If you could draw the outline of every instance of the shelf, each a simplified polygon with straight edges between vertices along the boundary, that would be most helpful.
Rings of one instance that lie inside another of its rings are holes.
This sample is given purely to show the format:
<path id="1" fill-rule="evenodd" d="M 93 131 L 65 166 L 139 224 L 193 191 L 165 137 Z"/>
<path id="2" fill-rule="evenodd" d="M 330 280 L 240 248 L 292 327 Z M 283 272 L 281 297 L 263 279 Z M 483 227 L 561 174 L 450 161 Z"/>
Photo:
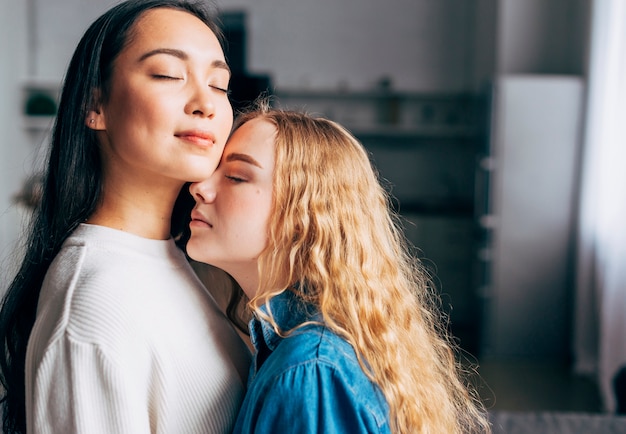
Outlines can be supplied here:
<path id="1" fill-rule="evenodd" d="M 475 128 L 467 126 L 452 127 L 436 125 L 410 126 L 377 125 L 373 126 L 356 126 L 348 129 L 359 139 L 377 139 L 381 138 L 390 139 L 409 139 L 413 138 L 420 139 L 477 139 L 481 137 L 479 131 Z"/>
<path id="2" fill-rule="evenodd" d="M 471 93 L 445 93 L 423 92 L 409 92 L 389 90 L 352 91 L 340 89 L 335 90 L 331 89 L 322 89 L 318 90 L 304 89 L 276 89 L 273 94 L 280 103 L 281 98 L 290 99 L 304 99 L 317 100 L 321 99 L 348 100 L 382 100 L 395 99 L 405 101 L 436 102 L 455 102 L 463 101 L 472 102 L 477 98 Z"/>
<path id="3" fill-rule="evenodd" d="M 401 214 L 417 214 L 426 216 L 443 217 L 459 217 L 474 218 L 474 207 L 471 200 L 463 199 L 441 199 L 443 200 L 429 201 L 424 200 L 400 201 L 394 200 L 393 207 L 395 211 Z"/>
<path id="4" fill-rule="evenodd" d="M 377 89 L 357 92 L 324 90 L 315 91 L 309 90 L 283 90 L 274 91 L 276 105 L 281 108 L 303 110 L 316 115 L 320 115 L 338 122 L 344 126 L 360 139 L 380 139 L 431 138 L 435 139 L 480 138 L 484 125 L 481 98 L 476 95 L 457 93 L 411 93 Z"/>

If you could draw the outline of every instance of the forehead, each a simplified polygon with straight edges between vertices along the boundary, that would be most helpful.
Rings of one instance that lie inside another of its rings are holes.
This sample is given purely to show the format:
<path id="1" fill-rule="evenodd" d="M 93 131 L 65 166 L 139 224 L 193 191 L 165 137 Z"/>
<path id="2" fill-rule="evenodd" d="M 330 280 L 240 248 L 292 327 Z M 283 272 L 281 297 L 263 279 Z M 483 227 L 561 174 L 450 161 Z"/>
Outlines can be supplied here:
<path id="1" fill-rule="evenodd" d="M 245 123 L 236 129 L 233 133 L 227 144 L 225 153 L 237 152 L 238 153 L 245 153 L 251 156 L 261 163 L 265 167 L 273 167 L 274 161 L 275 145 L 276 127 L 268 120 L 261 118 L 255 118 Z"/>
<path id="2" fill-rule="evenodd" d="M 212 59 L 216 57 L 220 59 L 224 58 L 220 43 L 213 31 L 202 21 L 194 15 L 185 11 L 168 8 L 156 8 L 144 12 L 133 26 L 130 33 L 128 43 L 122 53 L 147 50 L 154 48 L 176 48 L 180 47 L 193 53 L 208 55 Z"/>

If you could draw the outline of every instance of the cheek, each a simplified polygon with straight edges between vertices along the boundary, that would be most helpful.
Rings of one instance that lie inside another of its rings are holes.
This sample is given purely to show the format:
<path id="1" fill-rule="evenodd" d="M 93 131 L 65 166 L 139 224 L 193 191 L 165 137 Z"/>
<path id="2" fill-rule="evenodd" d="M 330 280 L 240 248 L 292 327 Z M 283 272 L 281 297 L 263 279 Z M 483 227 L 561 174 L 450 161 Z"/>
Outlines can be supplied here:
<path id="1" fill-rule="evenodd" d="M 225 144 L 231 132 L 232 127 L 233 123 L 233 114 L 232 107 L 228 101 L 222 105 L 218 106 L 217 110 L 220 115 L 219 117 L 219 121 L 215 123 L 217 128 L 216 134 L 218 134 L 218 142 Z"/>
<path id="2" fill-rule="evenodd" d="M 236 205 L 239 209 L 238 212 L 242 219 L 241 224 L 247 227 L 246 233 L 250 238 L 255 240 L 256 244 L 266 244 L 270 218 L 270 207 L 266 199 L 262 195 L 258 195 L 247 201 L 242 201 Z"/>
<path id="3" fill-rule="evenodd" d="M 271 211 L 270 206 L 268 202 L 270 199 L 262 200 L 258 205 L 255 212 L 257 213 L 257 227 L 258 239 L 260 243 L 264 249 L 268 242 L 270 222 L 271 220 Z"/>
<path id="4" fill-rule="evenodd" d="M 147 128 L 153 131 L 162 125 L 167 125 L 167 121 L 172 118 L 172 109 L 176 106 L 176 101 L 172 99 L 171 101 L 163 100 L 158 98 L 141 95 L 131 102 L 126 109 L 128 116 L 138 120 L 142 120 Z"/>
<path id="5" fill-rule="evenodd" d="M 160 95 L 156 92 L 150 92 L 148 88 L 145 89 L 145 83 L 141 87 L 129 85 L 124 87 L 120 86 L 112 96 L 111 101 L 110 108 L 118 112 L 117 116 L 123 121 L 131 118 L 148 120 L 161 120 L 169 118 L 168 112 L 172 110 L 178 103 L 173 95 L 168 96 Z"/>
<path id="6" fill-rule="evenodd" d="M 133 95 L 126 95 L 119 91 L 115 93 L 111 95 L 105 109 L 106 126 L 110 135 L 116 135 L 118 130 L 121 132 L 117 135 L 130 136 L 135 134 L 138 129 L 142 127 L 143 122 L 138 122 L 139 118 L 145 116 L 144 104 L 139 102 Z"/>

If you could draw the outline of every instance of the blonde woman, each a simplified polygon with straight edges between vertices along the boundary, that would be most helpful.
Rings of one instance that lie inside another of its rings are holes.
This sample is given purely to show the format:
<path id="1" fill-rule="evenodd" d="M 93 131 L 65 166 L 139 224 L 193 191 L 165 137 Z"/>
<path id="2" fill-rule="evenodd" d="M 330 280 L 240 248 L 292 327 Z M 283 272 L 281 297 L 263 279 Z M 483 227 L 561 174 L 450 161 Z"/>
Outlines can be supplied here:
<path id="1" fill-rule="evenodd" d="M 216 172 L 208 179 L 189 187 L 196 201 L 192 217 L 188 254 L 194 259 L 220 267 L 233 276 L 249 298 L 254 317 L 249 326 L 256 354 L 249 378 L 249 387 L 235 427 L 235 433 L 270 432 L 309 433 L 436 433 L 489 432 L 489 425 L 482 407 L 460 380 L 453 350 L 444 333 L 432 301 L 428 281 L 418 262 L 410 255 L 385 193 L 362 145 L 348 131 L 331 121 L 293 112 L 274 110 L 261 103 L 259 109 L 240 116 Z"/>

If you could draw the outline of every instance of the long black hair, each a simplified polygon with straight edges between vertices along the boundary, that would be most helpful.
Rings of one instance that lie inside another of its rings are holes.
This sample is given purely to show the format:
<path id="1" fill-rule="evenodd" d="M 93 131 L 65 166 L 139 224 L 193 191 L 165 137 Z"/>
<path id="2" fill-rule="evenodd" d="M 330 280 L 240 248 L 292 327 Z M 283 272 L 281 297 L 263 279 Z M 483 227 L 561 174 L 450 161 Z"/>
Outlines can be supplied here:
<path id="1" fill-rule="evenodd" d="M 41 285 L 51 262 L 70 233 L 93 213 L 100 199 L 103 186 L 101 159 L 95 133 L 86 126 L 87 113 L 107 98 L 114 62 L 133 34 L 133 26 L 145 11 L 157 8 L 167 8 L 185 11 L 199 18 L 213 31 L 223 45 L 223 39 L 215 8 L 201 1 L 171 0 L 128 0 L 113 7 L 97 19 L 86 31 L 75 50 L 66 74 L 52 135 L 52 140 L 43 180 L 43 196 L 33 214 L 24 259 L 18 272 L 5 294 L 0 313 L 0 381 L 4 389 L 3 402 L 3 433 L 26 433 L 25 396 L 25 359 L 28 340 L 34 324 Z M 174 208 L 171 229 L 173 237 L 177 238 L 187 224 L 193 202 L 186 188 L 183 188 Z"/>

